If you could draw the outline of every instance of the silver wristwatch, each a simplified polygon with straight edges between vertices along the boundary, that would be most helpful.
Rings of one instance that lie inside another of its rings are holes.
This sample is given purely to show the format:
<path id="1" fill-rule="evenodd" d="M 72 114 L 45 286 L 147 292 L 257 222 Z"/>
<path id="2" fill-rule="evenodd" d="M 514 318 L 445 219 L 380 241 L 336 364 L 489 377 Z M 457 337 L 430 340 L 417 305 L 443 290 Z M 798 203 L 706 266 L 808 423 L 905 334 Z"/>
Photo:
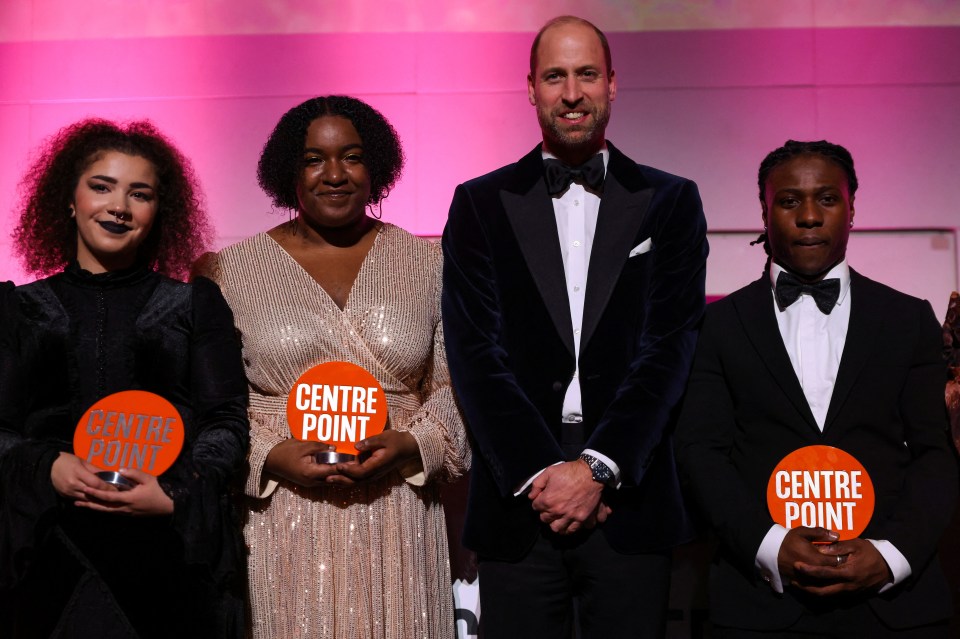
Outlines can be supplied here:
<path id="1" fill-rule="evenodd" d="M 587 463 L 591 471 L 593 480 L 605 485 L 610 485 L 615 478 L 612 470 L 601 460 L 587 453 L 582 453 L 579 457 Z"/>

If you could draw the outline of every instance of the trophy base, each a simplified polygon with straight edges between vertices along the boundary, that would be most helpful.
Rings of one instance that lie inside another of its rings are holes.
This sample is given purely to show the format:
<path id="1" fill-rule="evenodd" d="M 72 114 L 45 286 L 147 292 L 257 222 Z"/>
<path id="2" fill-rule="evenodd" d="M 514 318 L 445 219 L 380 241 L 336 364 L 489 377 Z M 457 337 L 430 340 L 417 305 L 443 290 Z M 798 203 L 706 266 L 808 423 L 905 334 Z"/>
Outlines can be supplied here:
<path id="1" fill-rule="evenodd" d="M 315 454 L 316 463 L 327 464 L 333 464 L 349 462 L 357 460 L 357 455 L 332 451 L 323 451 Z"/>
<path id="2" fill-rule="evenodd" d="M 135 487 L 135 483 L 126 478 L 118 472 L 110 471 L 102 471 L 95 474 L 105 482 L 114 486 L 120 491 L 124 491 L 129 490 Z"/>

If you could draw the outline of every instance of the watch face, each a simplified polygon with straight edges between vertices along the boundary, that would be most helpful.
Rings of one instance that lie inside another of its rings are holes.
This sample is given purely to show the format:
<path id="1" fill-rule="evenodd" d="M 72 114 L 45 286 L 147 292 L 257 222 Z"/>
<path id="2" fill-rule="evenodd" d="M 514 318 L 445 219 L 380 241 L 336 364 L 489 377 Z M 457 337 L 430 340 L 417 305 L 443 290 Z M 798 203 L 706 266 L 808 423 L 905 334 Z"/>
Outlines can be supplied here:
<path id="1" fill-rule="evenodd" d="M 607 483 L 613 476 L 612 470 L 608 466 L 598 459 L 586 454 L 582 455 L 582 457 L 587 463 L 591 470 L 593 480 L 602 483 Z"/>
<path id="2" fill-rule="evenodd" d="M 599 461 L 598 467 L 593 467 L 593 479 L 604 484 L 612 478 L 612 471 Z"/>

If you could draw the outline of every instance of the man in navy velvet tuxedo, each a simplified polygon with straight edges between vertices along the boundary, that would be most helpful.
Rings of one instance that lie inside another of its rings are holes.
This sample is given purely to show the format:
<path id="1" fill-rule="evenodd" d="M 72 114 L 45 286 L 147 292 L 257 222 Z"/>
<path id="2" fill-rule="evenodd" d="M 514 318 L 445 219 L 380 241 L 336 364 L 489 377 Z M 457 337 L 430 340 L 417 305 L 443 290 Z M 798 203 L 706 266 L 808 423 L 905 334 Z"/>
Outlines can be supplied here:
<path id="1" fill-rule="evenodd" d="M 935 552 L 949 520 L 957 499 L 957 467 L 948 436 L 944 397 L 945 370 L 940 329 L 929 304 L 874 282 L 849 268 L 845 257 L 858 183 L 849 151 L 828 142 L 789 142 L 767 155 L 758 172 L 765 245 L 771 258 L 763 277 L 710 306 L 706 314 L 677 431 L 677 452 L 682 476 L 721 543 L 710 576 L 710 613 L 716 638 L 889 637 L 947 637 L 951 598 Z M 876 497 L 872 518 L 860 538 L 837 542 L 837 533 L 820 528 L 797 527 L 787 530 L 773 521 L 766 502 L 767 481 L 780 460 L 794 450 L 812 445 L 834 446 L 856 457 L 871 478 Z"/>
<path id="2" fill-rule="evenodd" d="M 703 307 L 707 228 L 695 183 L 631 161 L 604 138 L 617 87 L 606 38 L 590 22 L 564 16 L 548 23 L 533 41 L 528 93 L 542 129 L 543 143 L 517 162 L 457 187 L 443 237 L 444 265 L 443 317 L 450 371 L 475 446 L 464 542 L 479 555 L 481 629 L 485 637 L 570 637 L 575 618 L 583 637 L 661 636 L 664 632 L 672 547 L 693 537 L 690 522 L 681 500 L 671 448 L 673 417 L 687 377 Z"/>

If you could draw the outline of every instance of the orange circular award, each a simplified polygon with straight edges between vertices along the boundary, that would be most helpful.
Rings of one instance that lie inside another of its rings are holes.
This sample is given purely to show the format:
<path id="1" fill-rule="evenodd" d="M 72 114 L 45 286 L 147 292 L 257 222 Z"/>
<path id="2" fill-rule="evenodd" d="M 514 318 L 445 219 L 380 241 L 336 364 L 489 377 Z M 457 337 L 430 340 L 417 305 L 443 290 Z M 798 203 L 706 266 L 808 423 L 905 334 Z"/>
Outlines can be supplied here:
<path id="1" fill-rule="evenodd" d="M 184 426 L 180 414 L 171 403 L 161 396 L 147 391 L 130 390 L 111 394 L 95 402 L 79 419 L 74 436 L 74 454 L 102 470 L 97 475 L 120 490 L 127 490 L 134 487 L 134 483 L 119 473 L 119 469 L 136 469 L 158 477 L 173 464 L 181 451 L 184 441 Z"/>
<path id="2" fill-rule="evenodd" d="M 352 363 L 339 361 L 320 364 L 304 372 L 292 387 L 287 400 L 287 420 L 293 437 L 300 440 L 326 443 L 334 446 L 335 450 L 316 454 L 317 462 L 330 464 L 355 460 L 357 456 L 355 445 L 363 439 L 381 433 L 386 425 L 388 413 L 385 393 L 376 378 L 363 368 Z"/>
<path id="3" fill-rule="evenodd" d="M 840 541 L 858 538 L 867 526 L 872 516 L 875 503 L 875 494 L 872 482 L 864 467 L 855 457 L 838 448 L 821 445 L 815 445 L 797 449 L 783 458 L 771 474 L 767 489 L 768 508 L 774 521 L 788 529 L 799 527 L 821 527 L 838 533 Z"/>

